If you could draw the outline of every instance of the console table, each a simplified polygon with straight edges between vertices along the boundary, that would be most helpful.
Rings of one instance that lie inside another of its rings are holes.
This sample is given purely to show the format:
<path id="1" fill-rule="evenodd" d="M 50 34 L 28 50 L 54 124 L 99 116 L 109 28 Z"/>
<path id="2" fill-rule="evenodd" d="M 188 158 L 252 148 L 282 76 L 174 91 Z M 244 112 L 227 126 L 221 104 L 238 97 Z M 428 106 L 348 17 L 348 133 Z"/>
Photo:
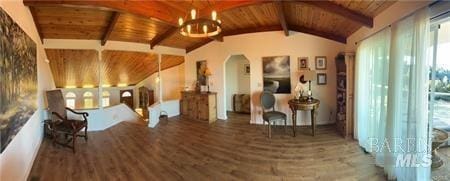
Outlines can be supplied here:
<path id="1" fill-rule="evenodd" d="M 180 92 L 182 96 L 181 105 L 181 115 L 191 119 L 198 120 L 208 121 L 209 123 L 216 122 L 217 118 L 216 93 L 212 92 L 207 93 L 205 92 L 185 91 Z"/>
<path id="2" fill-rule="evenodd" d="M 288 101 L 289 106 L 292 112 L 292 115 L 293 125 L 292 125 L 294 137 L 295 137 L 296 131 L 295 131 L 297 123 L 296 116 L 297 118 L 296 114 L 298 110 L 303 111 L 311 111 L 311 120 L 312 134 L 314 137 L 315 133 L 315 123 L 317 115 L 317 110 L 319 107 L 320 101 L 316 99 L 309 100 L 303 99 L 292 99 Z"/>

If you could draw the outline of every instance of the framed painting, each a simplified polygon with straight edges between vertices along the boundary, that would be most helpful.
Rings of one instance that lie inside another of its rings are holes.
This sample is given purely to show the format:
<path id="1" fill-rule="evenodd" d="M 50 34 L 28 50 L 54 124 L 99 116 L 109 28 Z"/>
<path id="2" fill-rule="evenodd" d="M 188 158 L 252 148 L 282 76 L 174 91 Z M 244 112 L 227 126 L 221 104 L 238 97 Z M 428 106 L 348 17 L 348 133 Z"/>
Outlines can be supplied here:
<path id="1" fill-rule="evenodd" d="M 1 153 L 13 139 L 37 109 L 37 73 L 36 44 L 13 20 L 4 10 L 0 8 L 0 83 L 0 139 Z"/>
<path id="2" fill-rule="evenodd" d="M 309 64 L 308 57 L 299 57 L 298 60 L 298 70 L 308 70 L 309 68 Z"/>
<path id="3" fill-rule="evenodd" d="M 250 64 L 245 64 L 244 67 L 244 74 L 246 75 L 250 75 Z"/>
<path id="4" fill-rule="evenodd" d="M 324 73 L 317 73 L 317 84 L 320 85 L 326 85 L 327 83 L 327 75 Z"/>
<path id="5" fill-rule="evenodd" d="M 196 65 L 197 81 L 199 82 L 201 86 L 205 86 L 207 85 L 206 81 L 207 77 L 206 78 L 205 72 L 207 68 L 207 61 L 205 60 L 201 60 L 203 61 L 198 61 L 197 60 Z"/>
<path id="6" fill-rule="evenodd" d="M 327 60 L 325 56 L 316 56 L 315 59 L 315 69 L 318 70 L 326 70 L 327 68 Z"/>
<path id="7" fill-rule="evenodd" d="M 290 67 L 290 61 L 289 56 L 275 56 L 271 57 L 262 57 L 263 71 L 263 86 L 265 91 L 270 91 L 274 93 L 287 94 L 291 94 Z"/>

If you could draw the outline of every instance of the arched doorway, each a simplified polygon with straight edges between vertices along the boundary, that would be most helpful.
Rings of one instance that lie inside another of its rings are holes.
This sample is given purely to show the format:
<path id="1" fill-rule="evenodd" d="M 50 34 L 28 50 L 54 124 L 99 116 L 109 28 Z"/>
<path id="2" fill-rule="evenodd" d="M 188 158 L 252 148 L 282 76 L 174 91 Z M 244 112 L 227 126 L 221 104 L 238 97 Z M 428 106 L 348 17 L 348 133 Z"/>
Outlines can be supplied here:
<path id="1" fill-rule="evenodd" d="M 125 104 L 133 110 L 134 105 L 133 96 L 133 90 L 129 89 L 131 90 L 121 90 L 120 93 L 120 102 Z"/>
<path id="2" fill-rule="evenodd" d="M 224 96 L 225 110 L 227 118 L 234 117 L 238 114 L 238 118 L 243 118 L 245 119 L 248 114 L 248 120 L 250 120 L 251 105 L 250 84 L 250 61 L 243 55 L 232 55 L 225 61 L 224 68 Z"/>

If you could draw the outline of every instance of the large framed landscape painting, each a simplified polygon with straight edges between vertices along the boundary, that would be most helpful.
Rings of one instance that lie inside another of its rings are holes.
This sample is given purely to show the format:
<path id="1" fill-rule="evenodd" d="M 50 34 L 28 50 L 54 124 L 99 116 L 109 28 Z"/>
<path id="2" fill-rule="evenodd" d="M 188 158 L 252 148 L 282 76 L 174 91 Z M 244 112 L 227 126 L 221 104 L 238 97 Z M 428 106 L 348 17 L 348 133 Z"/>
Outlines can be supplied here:
<path id="1" fill-rule="evenodd" d="M 271 57 L 262 57 L 263 69 L 263 86 L 265 91 L 270 91 L 274 93 L 285 94 L 291 94 L 290 69 L 290 61 L 289 56 L 275 56 Z"/>
<path id="2" fill-rule="evenodd" d="M 15 136 L 34 113 L 37 108 L 37 72 L 36 49 L 36 45 L 32 39 L 14 22 L 4 10 L 0 8 L 0 94 L 0 136 L 1 154 Z"/>

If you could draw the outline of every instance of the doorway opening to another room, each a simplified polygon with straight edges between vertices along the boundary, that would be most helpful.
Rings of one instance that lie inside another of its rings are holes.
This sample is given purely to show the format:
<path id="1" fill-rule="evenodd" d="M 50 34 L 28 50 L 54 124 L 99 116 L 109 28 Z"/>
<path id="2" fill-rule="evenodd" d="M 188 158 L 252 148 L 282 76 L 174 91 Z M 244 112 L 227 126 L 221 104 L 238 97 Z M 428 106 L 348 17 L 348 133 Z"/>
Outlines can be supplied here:
<path id="1" fill-rule="evenodd" d="M 248 59 L 243 55 L 231 55 L 225 62 L 225 84 L 224 89 L 225 101 L 225 107 L 228 120 L 233 119 L 242 119 L 246 121 L 250 119 L 251 106 L 250 83 L 250 63 Z"/>
<path id="2" fill-rule="evenodd" d="M 121 90 L 120 93 L 121 97 L 120 95 L 120 102 L 123 103 L 129 107 L 131 108 L 129 109 L 135 110 L 133 109 L 134 105 L 133 94 L 133 90 L 131 89 L 129 90 Z"/>

